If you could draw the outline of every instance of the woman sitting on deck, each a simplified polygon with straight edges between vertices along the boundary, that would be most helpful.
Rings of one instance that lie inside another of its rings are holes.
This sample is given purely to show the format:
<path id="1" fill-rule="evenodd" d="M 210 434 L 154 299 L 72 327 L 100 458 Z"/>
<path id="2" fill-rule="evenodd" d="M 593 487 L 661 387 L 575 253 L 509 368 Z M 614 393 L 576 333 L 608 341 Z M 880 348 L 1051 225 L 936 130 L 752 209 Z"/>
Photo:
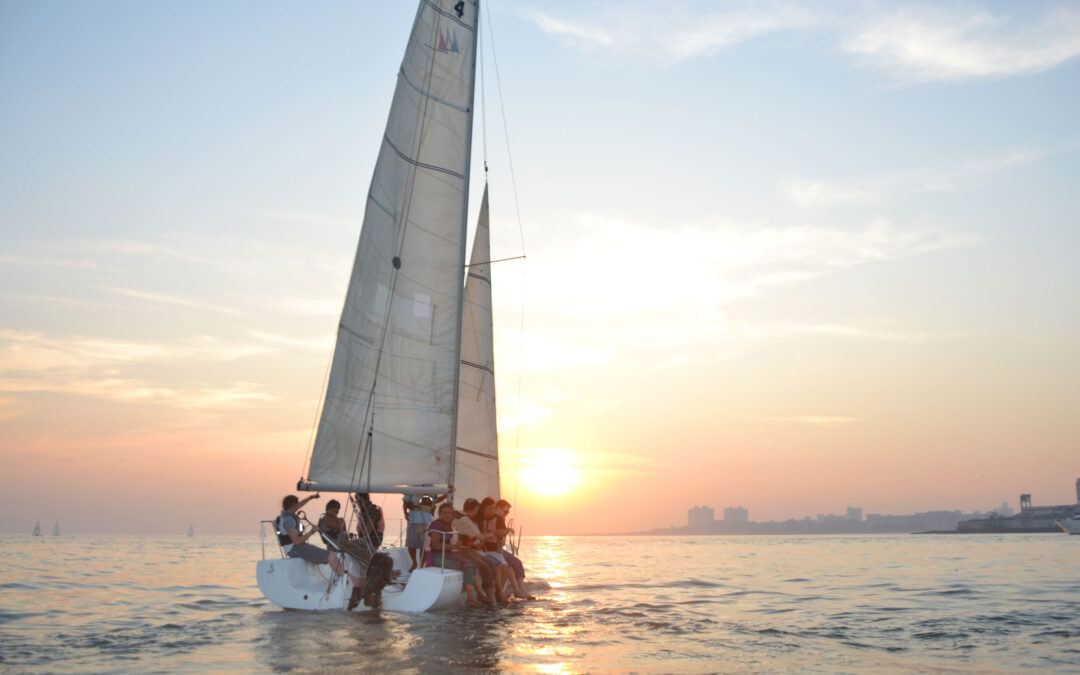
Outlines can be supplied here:
<path id="1" fill-rule="evenodd" d="M 464 575 L 464 588 L 467 593 L 469 606 L 483 606 L 476 599 L 473 579 L 476 572 L 475 564 L 467 560 L 463 560 L 459 554 L 460 545 L 458 535 L 453 533 L 454 510 L 451 504 L 445 502 L 439 506 L 438 517 L 429 527 L 427 537 L 427 549 L 425 557 L 425 567 L 443 567 L 462 571 Z"/>

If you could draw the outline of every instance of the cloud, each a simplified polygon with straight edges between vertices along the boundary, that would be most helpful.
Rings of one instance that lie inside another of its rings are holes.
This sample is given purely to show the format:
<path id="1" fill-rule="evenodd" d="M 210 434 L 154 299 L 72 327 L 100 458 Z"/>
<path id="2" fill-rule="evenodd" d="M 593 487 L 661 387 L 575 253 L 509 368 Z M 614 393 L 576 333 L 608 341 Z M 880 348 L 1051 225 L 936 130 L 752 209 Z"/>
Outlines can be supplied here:
<path id="1" fill-rule="evenodd" d="M 0 265 L 18 265 L 34 267 L 57 267 L 77 269 L 85 269 L 89 270 L 98 269 L 98 263 L 88 260 L 77 260 L 50 258 L 39 258 L 16 255 L 5 254 L 0 256 Z"/>
<path id="2" fill-rule="evenodd" d="M 784 3 L 760 3 L 744 8 L 725 11 L 691 12 L 683 5 L 669 3 L 660 8 L 631 8 L 623 4 L 607 8 L 603 16 L 590 19 L 572 19 L 558 18 L 544 12 L 531 12 L 525 15 L 546 34 L 562 39 L 569 46 L 590 53 L 600 51 L 668 64 L 712 55 L 723 49 L 769 33 L 806 27 L 815 21 L 814 16 L 804 9 Z"/>
<path id="3" fill-rule="evenodd" d="M 581 24 L 567 22 L 555 18 L 541 12 L 536 12 L 531 15 L 532 19 L 543 32 L 550 35 L 561 37 L 574 46 L 582 49 L 586 49 L 599 46 L 610 46 L 614 41 L 611 35 L 605 30 L 587 27 Z"/>
<path id="4" fill-rule="evenodd" d="M 791 424 L 801 424 L 822 427 L 832 427 L 849 425 L 858 421 L 858 418 L 842 416 L 806 415 L 804 416 L 780 417 L 772 417 L 758 418 L 758 421 Z"/>
<path id="5" fill-rule="evenodd" d="M 961 337 L 960 333 L 933 332 L 908 330 L 895 326 L 883 326 L 875 327 L 859 325 L 829 324 L 810 324 L 774 323 L 775 324 L 740 325 L 732 327 L 732 332 L 740 337 L 754 341 L 765 339 L 786 337 L 794 335 L 817 335 L 854 340 L 888 342 L 914 344 Z"/>
<path id="6" fill-rule="evenodd" d="M 1011 17 L 980 12 L 964 14 L 939 8 L 910 8 L 869 18 L 855 29 L 842 44 L 843 50 L 894 73 L 900 79 L 910 81 L 948 81 L 1002 77 L 1046 71 L 1080 55 L 1080 12 L 1070 8 L 1055 9 L 1026 25 Z"/>
<path id="7" fill-rule="evenodd" d="M 955 191 L 963 182 L 983 176 L 1042 161 L 1056 153 L 1042 149 L 1016 148 L 993 155 L 974 158 L 953 166 L 940 169 L 926 169 L 872 179 L 863 179 L 847 183 L 799 178 L 787 178 L 779 181 L 777 192 L 796 207 L 807 209 L 882 202 L 900 196 L 931 192 Z M 1068 142 L 1056 152 L 1070 152 L 1076 149 L 1076 142 Z"/>
<path id="8" fill-rule="evenodd" d="M 161 304 L 170 305 L 236 316 L 253 316 L 248 312 L 242 311 L 234 308 L 185 297 L 125 288 L 111 288 L 110 291 L 116 294 Z"/>
<path id="9" fill-rule="evenodd" d="M 808 208 L 838 204 L 857 204 L 878 201 L 881 196 L 878 191 L 868 186 L 862 185 L 841 186 L 820 181 L 814 181 L 795 178 L 782 180 L 778 191 L 789 201 L 800 208 Z"/>
<path id="10" fill-rule="evenodd" d="M 202 336 L 170 344 L 91 338 L 81 336 L 53 337 L 34 332 L 0 329 L 0 391 L 16 394 L 21 393 L 44 392 L 95 397 L 128 402 L 147 401 L 188 408 L 237 407 L 251 403 L 275 400 L 274 396 L 262 390 L 259 384 L 236 382 L 221 386 L 163 386 L 138 374 L 133 368 L 150 364 L 218 363 L 269 352 L 264 346 L 229 343 L 213 337 Z"/>
<path id="11" fill-rule="evenodd" d="M 615 317 L 639 317 L 653 312 L 704 312 L 761 293 L 770 288 L 804 282 L 832 272 L 873 262 L 897 259 L 939 250 L 972 246 L 982 241 L 978 235 L 937 228 L 905 228 L 881 218 L 854 229 L 805 224 L 785 227 L 742 227 L 722 224 L 709 229 L 673 226 L 661 228 L 597 214 L 581 214 L 577 219 L 578 240 L 574 246 L 560 253 L 558 265 L 538 270 L 534 264 L 530 279 L 547 290 L 543 297 L 548 311 L 607 321 Z M 575 302 L 560 302 L 571 297 Z"/>

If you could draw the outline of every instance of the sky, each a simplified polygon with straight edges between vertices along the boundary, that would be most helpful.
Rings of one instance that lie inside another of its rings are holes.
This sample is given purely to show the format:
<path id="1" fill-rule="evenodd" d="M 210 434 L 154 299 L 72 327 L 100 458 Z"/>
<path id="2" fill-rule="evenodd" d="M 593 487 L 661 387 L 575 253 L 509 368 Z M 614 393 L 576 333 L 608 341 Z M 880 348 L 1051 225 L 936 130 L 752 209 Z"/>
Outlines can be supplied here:
<path id="1" fill-rule="evenodd" d="M 493 258 L 527 256 L 493 266 L 502 488 L 525 535 L 624 532 L 685 524 L 688 507 L 744 505 L 753 520 L 798 518 L 859 507 L 868 513 L 990 509 L 1032 492 L 1035 504 L 1073 503 L 1080 470 L 1080 349 L 1080 6 L 1066 2 L 883 3 L 552 1 L 540 5 L 491 0 L 482 36 L 485 54 L 473 153 L 490 164 Z M 0 531 L 28 533 L 36 520 L 79 533 L 255 533 L 302 475 L 379 142 L 415 5 L 241 0 L 206 3 L 0 1 L 0 455 L 5 479 Z M 472 223 L 484 177 L 474 160 Z M 396 533 L 399 499 L 381 498 Z"/>

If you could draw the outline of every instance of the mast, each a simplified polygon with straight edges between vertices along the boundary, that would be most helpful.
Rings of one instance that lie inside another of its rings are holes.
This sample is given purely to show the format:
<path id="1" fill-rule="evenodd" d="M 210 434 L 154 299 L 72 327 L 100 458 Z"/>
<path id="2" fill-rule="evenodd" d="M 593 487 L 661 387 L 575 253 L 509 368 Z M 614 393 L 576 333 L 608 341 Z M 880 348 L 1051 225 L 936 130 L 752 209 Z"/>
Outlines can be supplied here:
<path id="1" fill-rule="evenodd" d="M 474 6 L 476 31 L 471 68 L 472 75 L 469 96 L 469 104 L 466 146 L 467 150 L 465 162 L 465 197 L 462 216 L 463 229 L 460 247 L 460 259 L 464 270 L 468 213 L 473 125 L 475 107 L 476 63 L 479 49 L 480 7 L 480 0 L 474 0 Z M 455 362 L 454 392 L 453 399 L 455 403 L 451 434 L 451 463 L 449 483 L 449 492 L 451 501 L 455 487 L 455 477 L 457 462 L 456 440 L 459 417 L 458 413 L 460 385 L 461 333 L 464 310 L 464 286 L 459 283 L 459 291 L 457 319 L 457 336 Z M 486 208 L 486 185 L 483 204 Z"/>

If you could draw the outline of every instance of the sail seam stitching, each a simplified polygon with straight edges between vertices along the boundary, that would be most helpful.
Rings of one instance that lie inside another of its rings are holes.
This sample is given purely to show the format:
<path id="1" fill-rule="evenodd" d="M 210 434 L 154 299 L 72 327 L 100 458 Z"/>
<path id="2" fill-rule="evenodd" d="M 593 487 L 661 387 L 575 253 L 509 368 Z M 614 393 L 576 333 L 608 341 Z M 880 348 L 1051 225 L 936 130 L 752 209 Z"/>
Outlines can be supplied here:
<path id="1" fill-rule="evenodd" d="M 462 365 L 466 365 L 489 373 L 493 375 L 493 371 L 490 367 L 483 365 L 470 362 L 465 360 L 461 360 L 460 362 Z"/>
<path id="2" fill-rule="evenodd" d="M 493 455 L 488 453 L 485 453 L 457 446 L 456 450 L 463 452 L 474 455 L 490 459 L 498 460 L 497 455 Z"/>
<path id="3" fill-rule="evenodd" d="M 384 142 L 403 160 L 419 168 L 423 168 L 448 174 L 460 179 L 464 180 L 464 176 L 450 169 L 421 162 L 408 156 L 398 149 L 388 137 L 384 135 Z"/>
<path id="4" fill-rule="evenodd" d="M 411 81 L 403 69 L 401 72 L 402 79 L 416 91 L 425 97 L 436 102 L 443 104 L 463 112 L 468 112 L 468 107 L 459 105 L 430 93 L 430 91 L 423 89 L 418 85 Z"/>

